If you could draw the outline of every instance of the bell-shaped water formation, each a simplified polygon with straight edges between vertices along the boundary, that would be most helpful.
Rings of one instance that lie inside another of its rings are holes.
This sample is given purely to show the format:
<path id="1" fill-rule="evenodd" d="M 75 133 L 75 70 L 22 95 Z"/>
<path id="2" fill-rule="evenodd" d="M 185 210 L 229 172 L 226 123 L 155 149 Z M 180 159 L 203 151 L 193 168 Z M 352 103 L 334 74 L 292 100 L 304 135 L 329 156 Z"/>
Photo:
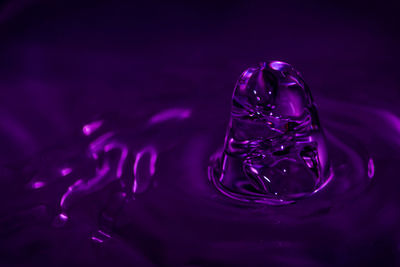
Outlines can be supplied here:
<path id="1" fill-rule="evenodd" d="M 214 158 L 209 170 L 210 178 L 219 190 L 230 197 L 245 201 L 252 201 L 275 205 L 291 203 L 296 199 L 315 193 L 327 184 L 332 178 L 324 134 L 320 125 L 317 112 L 309 89 L 299 73 L 289 64 L 277 61 L 263 62 L 259 67 L 250 68 L 243 72 L 236 84 L 233 94 L 231 116 L 225 139 L 223 154 Z"/>

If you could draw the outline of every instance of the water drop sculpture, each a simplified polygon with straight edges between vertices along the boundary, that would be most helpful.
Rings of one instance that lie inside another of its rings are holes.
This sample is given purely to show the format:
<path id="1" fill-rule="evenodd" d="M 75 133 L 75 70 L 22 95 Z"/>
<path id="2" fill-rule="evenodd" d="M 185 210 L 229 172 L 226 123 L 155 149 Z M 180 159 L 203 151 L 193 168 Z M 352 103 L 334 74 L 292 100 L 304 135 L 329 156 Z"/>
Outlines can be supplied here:
<path id="1" fill-rule="evenodd" d="M 209 171 L 210 178 L 219 191 L 232 198 L 250 202 L 259 202 L 273 205 L 288 204 L 299 198 L 311 195 L 324 187 L 332 179 L 325 138 L 309 88 L 297 70 L 287 63 L 277 61 L 263 62 L 259 67 L 250 68 L 243 72 L 236 84 L 232 99 L 232 105 L 230 122 L 227 130 L 223 152 L 213 158 Z"/>

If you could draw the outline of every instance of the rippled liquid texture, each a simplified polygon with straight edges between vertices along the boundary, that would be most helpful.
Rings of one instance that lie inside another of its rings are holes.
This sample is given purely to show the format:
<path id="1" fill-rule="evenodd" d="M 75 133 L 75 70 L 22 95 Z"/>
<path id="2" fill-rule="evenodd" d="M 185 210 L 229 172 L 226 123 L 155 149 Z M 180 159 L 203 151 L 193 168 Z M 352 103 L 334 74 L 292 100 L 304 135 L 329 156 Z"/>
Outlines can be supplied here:
<path id="1" fill-rule="evenodd" d="M 203 101 L 191 96 L 181 103 L 161 107 L 162 100 L 135 104 L 128 113 L 117 112 L 93 118 L 84 118 L 85 124 L 76 123 L 76 132 L 24 161 L 1 167 L 0 262 L 24 265 L 69 266 L 77 263 L 145 266 L 274 265 L 318 266 L 334 264 L 340 265 L 376 262 L 396 262 L 400 245 L 398 175 L 395 166 L 399 162 L 400 132 L 400 118 L 388 109 L 368 107 L 320 97 L 317 102 L 321 120 L 320 124 L 310 95 L 303 93 L 304 84 L 294 72 L 301 93 L 290 96 L 296 106 L 267 107 L 270 102 L 268 90 L 264 96 L 259 89 L 248 102 L 240 98 L 231 115 L 228 107 L 222 106 L 217 97 Z M 232 173 L 241 175 L 225 185 L 230 191 L 208 180 L 207 171 L 210 156 L 221 146 L 229 114 L 233 117 L 226 136 L 234 141 L 214 155 L 214 170 L 220 170 L 220 156 L 225 153 L 234 166 L 244 166 Z M 11 127 L 7 129 L 12 133 L 24 127 Z M 230 98 L 229 94 L 221 92 L 221 99 Z M 262 105 L 256 108 L 259 94 Z M 272 178 L 279 178 L 284 183 L 278 183 Z M 327 150 L 329 157 L 321 157 Z M 237 165 L 232 155 L 237 156 Z"/>
<path id="2" fill-rule="evenodd" d="M 206 171 L 209 157 L 220 142 L 220 133 L 227 125 L 201 119 L 202 112 L 193 107 L 173 107 L 156 112 L 147 117 L 133 117 L 116 114 L 91 120 L 81 128 L 79 136 L 72 137 L 64 146 L 48 149 L 25 164 L 16 165 L 22 169 L 11 176 L 15 185 L 13 191 L 14 201 L 7 202 L 8 216 L 2 216 L 0 233 L 4 238 L 9 257 L 36 244 L 49 254 L 45 257 L 38 254 L 33 261 L 59 264 L 66 261 L 62 248 L 67 247 L 74 252 L 72 258 L 81 262 L 92 256 L 94 263 L 112 253 L 122 263 L 135 263 L 142 266 L 155 265 L 203 265 L 219 263 L 244 265 L 269 263 L 282 264 L 318 265 L 336 259 L 335 263 L 347 262 L 346 254 L 349 246 L 360 247 L 372 253 L 376 248 L 363 245 L 376 234 L 371 226 L 394 227 L 396 204 L 382 205 L 382 198 L 395 191 L 383 184 L 370 188 L 371 182 L 383 176 L 376 175 L 384 170 L 375 167 L 370 151 L 376 151 L 369 141 L 371 137 L 381 140 L 388 140 L 397 146 L 400 121 L 395 115 L 386 111 L 322 99 L 327 150 L 329 151 L 334 178 L 319 193 L 292 204 L 279 207 L 233 200 L 219 193 L 208 180 Z M 315 182 L 318 175 L 307 169 L 307 173 Z M 372 125 L 379 125 L 379 131 L 375 127 L 369 132 L 364 131 Z M 325 243 L 326 250 L 320 247 L 321 238 Z M 306 144 L 293 151 L 304 151 Z M 380 216 L 371 216 L 371 209 Z M 369 114 L 367 119 L 357 114 Z M 382 142 L 388 151 L 389 144 Z M 218 130 L 213 133 L 211 125 Z M 365 237 L 359 238 L 360 231 Z M 384 244 L 390 249 L 392 244 Z M 2 196 L 11 196 L 3 192 Z"/>
<path id="3" fill-rule="evenodd" d="M 250 68 L 243 72 L 237 83 L 233 93 L 231 117 L 226 136 L 223 154 L 213 162 L 210 172 L 210 177 L 221 192 L 233 198 L 245 201 L 254 201 L 269 204 L 287 204 L 298 198 L 310 195 L 318 191 L 328 183 L 332 177 L 324 133 L 320 125 L 316 108 L 313 101 L 310 90 L 300 75 L 293 67 L 286 63 L 277 61 L 263 62 L 258 68 Z"/>

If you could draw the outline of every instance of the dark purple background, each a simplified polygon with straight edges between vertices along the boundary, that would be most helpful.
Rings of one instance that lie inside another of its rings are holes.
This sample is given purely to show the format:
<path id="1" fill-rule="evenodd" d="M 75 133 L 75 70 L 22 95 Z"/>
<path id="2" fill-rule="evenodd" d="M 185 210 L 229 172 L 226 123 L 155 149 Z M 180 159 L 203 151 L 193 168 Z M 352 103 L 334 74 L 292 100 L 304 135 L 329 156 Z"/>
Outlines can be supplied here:
<path id="1" fill-rule="evenodd" d="M 297 67 L 304 75 L 317 99 L 321 95 L 335 99 L 388 108 L 395 107 L 400 99 L 398 80 L 399 66 L 397 62 L 399 45 L 397 7 L 386 1 L 336 1 L 330 4 L 323 1 L 196 1 L 189 3 L 177 1 L 168 2 L 140 1 L 129 4 L 117 1 L 16 1 L 3 2 L 0 17 L 0 113 L 2 124 L 14 125 L 14 131 L 0 124 L 1 149 L 0 158 L 2 162 L 29 155 L 71 133 L 84 120 L 96 113 L 117 109 L 127 111 L 139 103 L 159 104 L 167 106 L 194 97 L 204 104 L 204 108 L 212 110 L 212 103 L 223 105 L 229 110 L 229 99 L 235 80 L 244 69 L 263 60 L 272 59 L 287 61 Z"/>
<path id="2" fill-rule="evenodd" d="M 398 9 L 396 5 L 387 1 L 336 1 L 329 3 L 321 1 L 196 1 L 188 3 L 184 1 L 163 2 L 147 1 L 132 3 L 121 1 L 20 1 L 0 2 L 0 164 L 15 163 L 30 157 L 50 146 L 62 142 L 78 132 L 82 124 L 98 113 L 117 111 L 121 113 L 147 115 L 168 107 L 190 105 L 203 121 L 216 120 L 223 126 L 229 118 L 230 98 L 234 84 L 241 71 L 263 60 L 281 60 L 291 63 L 302 72 L 312 91 L 317 103 L 320 98 L 386 109 L 399 117 L 400 92 L 398 74 L 399 46 Z M 398 264 L 399 243 L 387 233 L 379 235 L 377 230 L 374 242 L 348 248 L 355 256 L 347 256 L 337 260 L 333 255 L 321 253 L 321 262 L 328 264 Z M 72 242 L 44 252 L 31 246 L 21 253 L 35 259 L 52 258 L 49 262 L 55 262 L 55 256 L 48 253 L 70 249 L 77 244 Z M 158 249 L 150 246 L 146 249 L 148 259 L 154 254 L 156 264 L 180 263 L 173 260 L 169 261 L 160 256 Z M 85 257 L 74 255 L 70 263 L 81 262 Z M 9 262 L 18 257 L 20 251 L 15 250 Z M 109 263 L 118 258 L 119 254 L 108 256 Z M 396 172 L 395 165 L 389 165 L 387 171 Z M 353 240 L 365 240 L 362 232 Z M 179 251 L 174 251 L 172 257 L 179 258 Z M 89 258 L 87 262 L 96 263 L 96 258 Z M 137 238 L 148 238 L 145 232 Z M 364 248 L 368 248 L 368 255 L 363 255 Z M 131 254 L 124 250 L 123 257 Z M 372 142 L 375 148 L 380 144 Z M 253 262 L 249 253 L 249 263 Z"/>

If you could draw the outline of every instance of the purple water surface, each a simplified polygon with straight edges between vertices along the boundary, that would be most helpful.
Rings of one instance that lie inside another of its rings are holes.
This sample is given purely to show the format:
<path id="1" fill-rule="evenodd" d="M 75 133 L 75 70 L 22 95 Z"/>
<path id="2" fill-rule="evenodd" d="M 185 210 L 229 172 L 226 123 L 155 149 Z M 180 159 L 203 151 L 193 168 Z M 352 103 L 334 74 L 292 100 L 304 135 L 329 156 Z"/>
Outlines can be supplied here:
<path id="1" fill-rule="evenodd" d="M 400 249 L 398 163 L 400 159 L 400 91 L 397 78 L 399 45 L 395 22 L 396 8 L 380 2 L 369 5 L 356 1 L 328 4 L 317 2 L 193 2 L 147 3 L 97 2 L 7 1 L 1 4 L 0 25 L 0 266 L 136 265 L 141 266 L 198 266 L 221 265 L 250 266 L 330 266 L 399 265 Z M 317 108 L 334 174 L 333 180 L 317 193 L 288 205 L 276 206 L 234 200 L 220 193 L 208 179 L 209 158 L 221 149 L 230 117 L 232 94 L 236 81 L 242 71 L 268 59 L 290 62 L 301 72 L 311 89 Z"/>

